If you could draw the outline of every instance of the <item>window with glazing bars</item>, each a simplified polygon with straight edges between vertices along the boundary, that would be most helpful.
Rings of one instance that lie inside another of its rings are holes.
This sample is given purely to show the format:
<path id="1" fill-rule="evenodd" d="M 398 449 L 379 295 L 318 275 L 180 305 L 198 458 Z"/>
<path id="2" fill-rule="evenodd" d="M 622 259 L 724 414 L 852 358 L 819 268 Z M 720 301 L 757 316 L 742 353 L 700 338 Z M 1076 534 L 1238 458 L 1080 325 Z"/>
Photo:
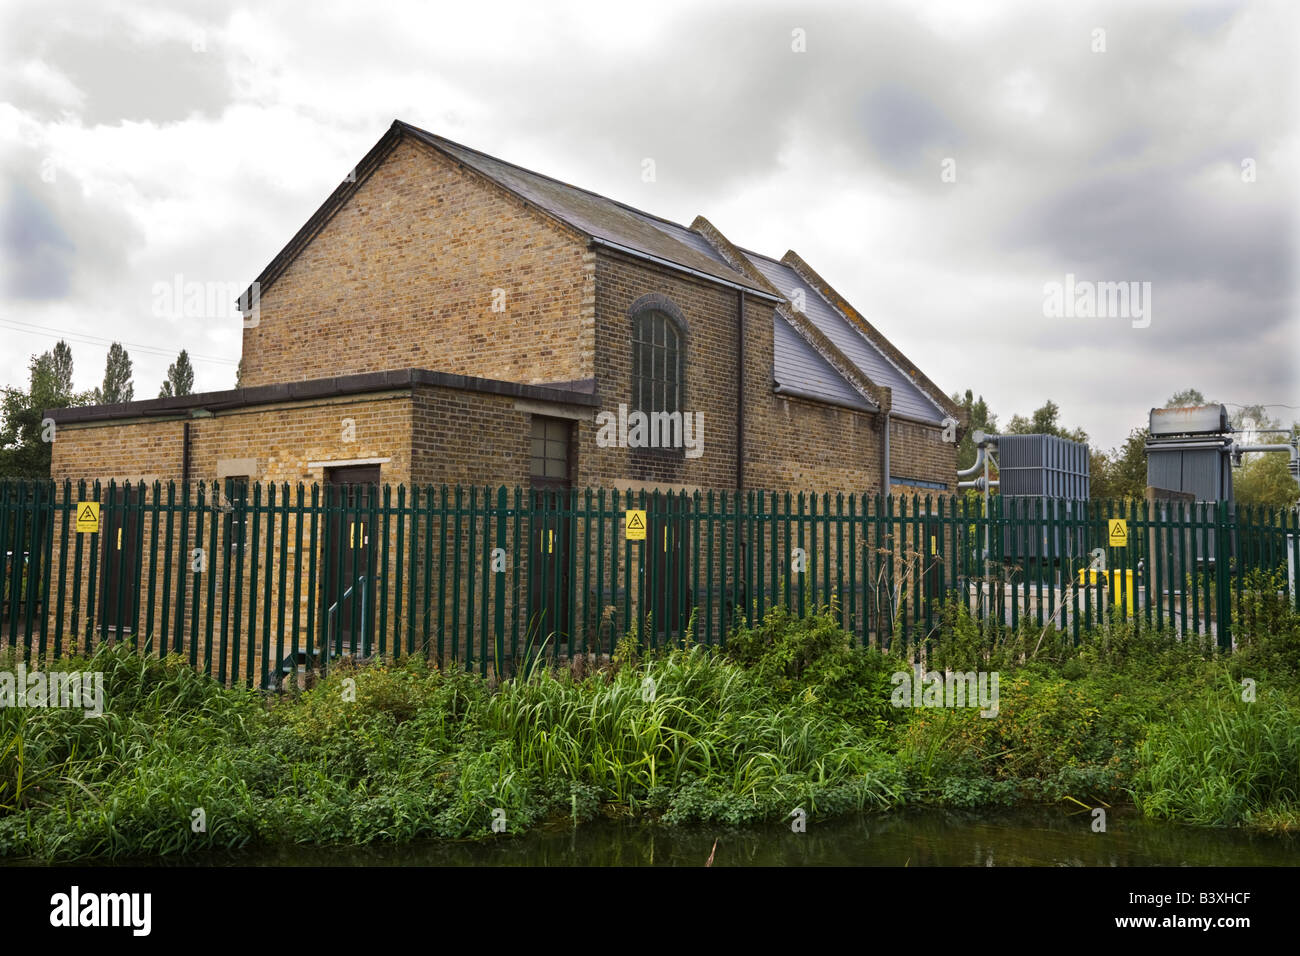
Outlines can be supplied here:
<path id="1" fill-rule="evenodd" d="M 531 421 L 531 476 L 534 484 L 568 483 L 569 475 L 569 449 L 571 421 L 534 416 Z"/>
<path id="2" fill-rule="evenodd" d="M 633 360 L 633 396 L 636 410 L 647 413 L 680 411 L 682 367 L 680 337 L 675 324 L 665 313 L 651 310 L 641 314 L 635 320 Z"/>

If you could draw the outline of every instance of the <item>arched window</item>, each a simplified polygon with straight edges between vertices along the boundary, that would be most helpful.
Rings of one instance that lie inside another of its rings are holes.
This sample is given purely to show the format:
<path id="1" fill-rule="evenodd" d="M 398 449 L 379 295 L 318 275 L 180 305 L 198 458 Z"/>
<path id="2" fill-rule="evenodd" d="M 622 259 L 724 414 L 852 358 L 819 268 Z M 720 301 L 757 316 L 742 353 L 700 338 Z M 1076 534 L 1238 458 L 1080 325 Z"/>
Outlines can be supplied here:
<path id="1" fill-rule="evenodd" d="M 677 324 L 669 314 L 656 307 L 639 312 L 634 318 L 633 381 L 634 409 L 645 413 L 681 411 L 684 358 L 681 335 Z"/>

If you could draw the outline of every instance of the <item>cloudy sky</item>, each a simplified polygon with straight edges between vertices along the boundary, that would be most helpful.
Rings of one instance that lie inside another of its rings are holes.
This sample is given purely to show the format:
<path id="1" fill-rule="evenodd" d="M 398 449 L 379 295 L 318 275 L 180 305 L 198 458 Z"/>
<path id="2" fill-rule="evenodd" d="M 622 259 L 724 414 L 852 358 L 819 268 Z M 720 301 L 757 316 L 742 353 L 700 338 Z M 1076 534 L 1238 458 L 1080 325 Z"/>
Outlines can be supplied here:
<path id="1" fill-rule="evenodd" d="M 239 353 L 239 318 L 165 314 L 156 286 L 191 280 L 243 289 L 261 270 L 395 118 L 686 224 L 702 213 L 737 243 L 776 256 L 796 249 L 944 389 L 982 392 L 1003 421 L 1052 399 L 1103 448 L 1116 445 L 1175 390 L 1193 385 L 1220 402 L 1274 404 L 1273 415 L 1300 418 L 1300 319 L 1296 314 L 1298 17 L 1291 2 L 870 3 L 432 4 L 419 2 L 139 3 L 0 2 L 0 384 L 26 383 L 28 359 L 63 337 L 72 342 L 78 388 L 99 382 L 109 341 L 123 341 L 135 362 L 136 397 L 154 397 L 177 350 L 193 355 L 199 391 L 232 387 Z M 1132 282 L 1151 291 L 1146 316 L 1053 314 L 1045 300 L 1070 274 L 1077 282 Z M 655 160 L 656 181 L 642 181 L 644 159 Z"/>

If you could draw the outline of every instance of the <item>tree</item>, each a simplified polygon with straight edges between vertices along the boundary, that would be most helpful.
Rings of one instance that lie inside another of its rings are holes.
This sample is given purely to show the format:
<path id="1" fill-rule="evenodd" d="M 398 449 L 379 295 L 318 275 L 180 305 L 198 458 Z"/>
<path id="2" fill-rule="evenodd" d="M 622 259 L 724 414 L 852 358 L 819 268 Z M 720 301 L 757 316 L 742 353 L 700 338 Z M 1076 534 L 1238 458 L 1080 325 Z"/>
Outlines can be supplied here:
<path id="1" fill-rule="evenodd" d="M 159 397 L 183 396 L 192 394 L 194 377 L 193 369 L 186 350 L 182 349 L 178 356 L 177 360 L 168 367 L 167 377 L 162 386 Z"/>
<path id="2" fill-rule="evenodd" d="M 954 392 L 951 398 L 953 402 L 964 408 L 967 414 L 968 426 L 961 440 L 958 444 L 957 463 L 958 470 L 970 467 L 976 459 L 976 450 L 973 438 L 973 432 L 982 430 L 987 433 L 997 433 L 997 416 L 991 412 L 982 395 L 976 400 L 971 389 L 967 389 L 963 397 Z"/>
<path id="3" fill-rule="evenodd" d="M 71 400 L 74 395 L 72 382 L 73 362 L 71 349 L 65 341 L 60 340 L 49 354 L 50 385 L 53 390 L 53 395 Z"/>
<path id="4" fill-rule="evenodd" d="M 1094 450 L 1090 457 L 1091 472 L 1090 485 L 1091 497 L 1099 499 L 1144 498 L 1147 481 L 1147 459 L 1145 446 L 1150 432 L 1145 428 L 1134 428 L 1120 449 L 1111 449 L 1109 454 Z"/>
<path id="5" fill-rule="evenodd" d="M 102 387 L 94 389 L 94 404 L 118 404 L 133 400 L 132 363 L 127 352 L 119 343 L 113 342 L 107 356 L 105 373 Z"/>
<path id="6" fill-rule="evenodd" d="M 1006 430 L 1008 434 L 1046 434 L 1084 443 L 1088 441 L 1087 433 L 1081 429 L 1068 430 L 1059 424 L 1059 406 L 1049 399 L 1043 406 L 1033 412 L 1031 417 L 1027 419 L 1020 415 L 1014 415 Z"/>
<path id="7" fill-rule="evenodd" d="M 1234 496 L 1237 502 L 1246 505 L 1288 508 L 1296 504 L 1300 497 L 1300 486 L 1289 471 L 1289 456 L 1278 452 L 1246 453 L 1242 466 L 1234 472 L 1233 481 Z M 1282 435 L 1268 436 L 1262 444 L 1281 444 L 1286 441 Z"/>
<path id="8" fill-rule="evenodd" d="M 1264 441 L 1272 441 L 1265 435 L 1260 435 L 1261 431 L 1279 428 L 1282 423 L 1280 419 L 1274 419 L 1269 415 L 1265 406 L 1258 405 L 1242 406 L 1231 416 L 1231 427 L 1238 434 L 1236 440 L 1244 444 L 1254 444 Z"/>
<path id="9" fill-rule="evenodd" d="M 1164 407 L 1169 408 L 1193 407 L 1213 403 L 1207 400 L 1199 390 L 1194 388 L 1188 388 L 1177 392 L 1169 398 Z"/>
<path id="10" fill-rule="evenodd" d="M 87 403 L 91 396 L 72 392 L 72 352 L 66 342 L 60 340 L 53 350 L 31 358 L 29 366 L 30 381 L 27 389 L 6 387 L 0 395 L 0 477 L 33 478 L 48 478 L 51 456 L 51 441 L 56 438 L 56 431 L 45 420 L 45 410 Z"/>

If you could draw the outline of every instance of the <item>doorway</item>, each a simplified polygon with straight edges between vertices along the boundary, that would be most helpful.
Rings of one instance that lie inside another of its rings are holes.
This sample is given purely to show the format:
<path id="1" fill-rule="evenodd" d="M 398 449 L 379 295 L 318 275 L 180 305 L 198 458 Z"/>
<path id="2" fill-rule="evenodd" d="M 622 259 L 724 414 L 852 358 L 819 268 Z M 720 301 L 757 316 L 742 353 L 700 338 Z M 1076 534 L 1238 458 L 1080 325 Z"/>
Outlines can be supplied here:
<path id="1" fill-rule="evenodd" d="M 549 645 L 557 655 L 561 645 L 568 645 L 572 636 L 571 563 L 574 517 L 571 506 L 572 444 L 572 421 L 534 415 L 531 423 L 529 596 L 528 601 L 528 644 L 537 650 Z"/>
<path id="2" fill-rule="evenodd" d="M 103 543 L 103 562 L 102 589 L 100 599 L 100 618 L 102 626 L 120 635 L 130 633 L 134 627 L 135 611 L 138 594 L 137 566 L 138 548 L 138 511 L 134 508 L 139 502 L 139 492 L 134 486 L 126 485 L 111 490 L 105 497 L 101 535 Z"/>
<path id="3" fill-rule="evenodd" d="M 694 602 L 690 581 L 691 508 L 689 501 L 679 494 L 654 495 L 647 518 L 646 565 L 649 576 L 648 589 L 653 630 L 660 640 L 681 638 L 689 624 Z"/>
<path id="4" fill-rule="evenodd" d="M 371 508 L 378 508 L 380 465 L 354 465 L 325 469 L 325 490 L 326 528 L 323 590 L 327 653 L 333 656 L 347 655 L 363 659 L 371 656 L 374 644 L 374 613 L 376 536 L 371 527 Z"/>

